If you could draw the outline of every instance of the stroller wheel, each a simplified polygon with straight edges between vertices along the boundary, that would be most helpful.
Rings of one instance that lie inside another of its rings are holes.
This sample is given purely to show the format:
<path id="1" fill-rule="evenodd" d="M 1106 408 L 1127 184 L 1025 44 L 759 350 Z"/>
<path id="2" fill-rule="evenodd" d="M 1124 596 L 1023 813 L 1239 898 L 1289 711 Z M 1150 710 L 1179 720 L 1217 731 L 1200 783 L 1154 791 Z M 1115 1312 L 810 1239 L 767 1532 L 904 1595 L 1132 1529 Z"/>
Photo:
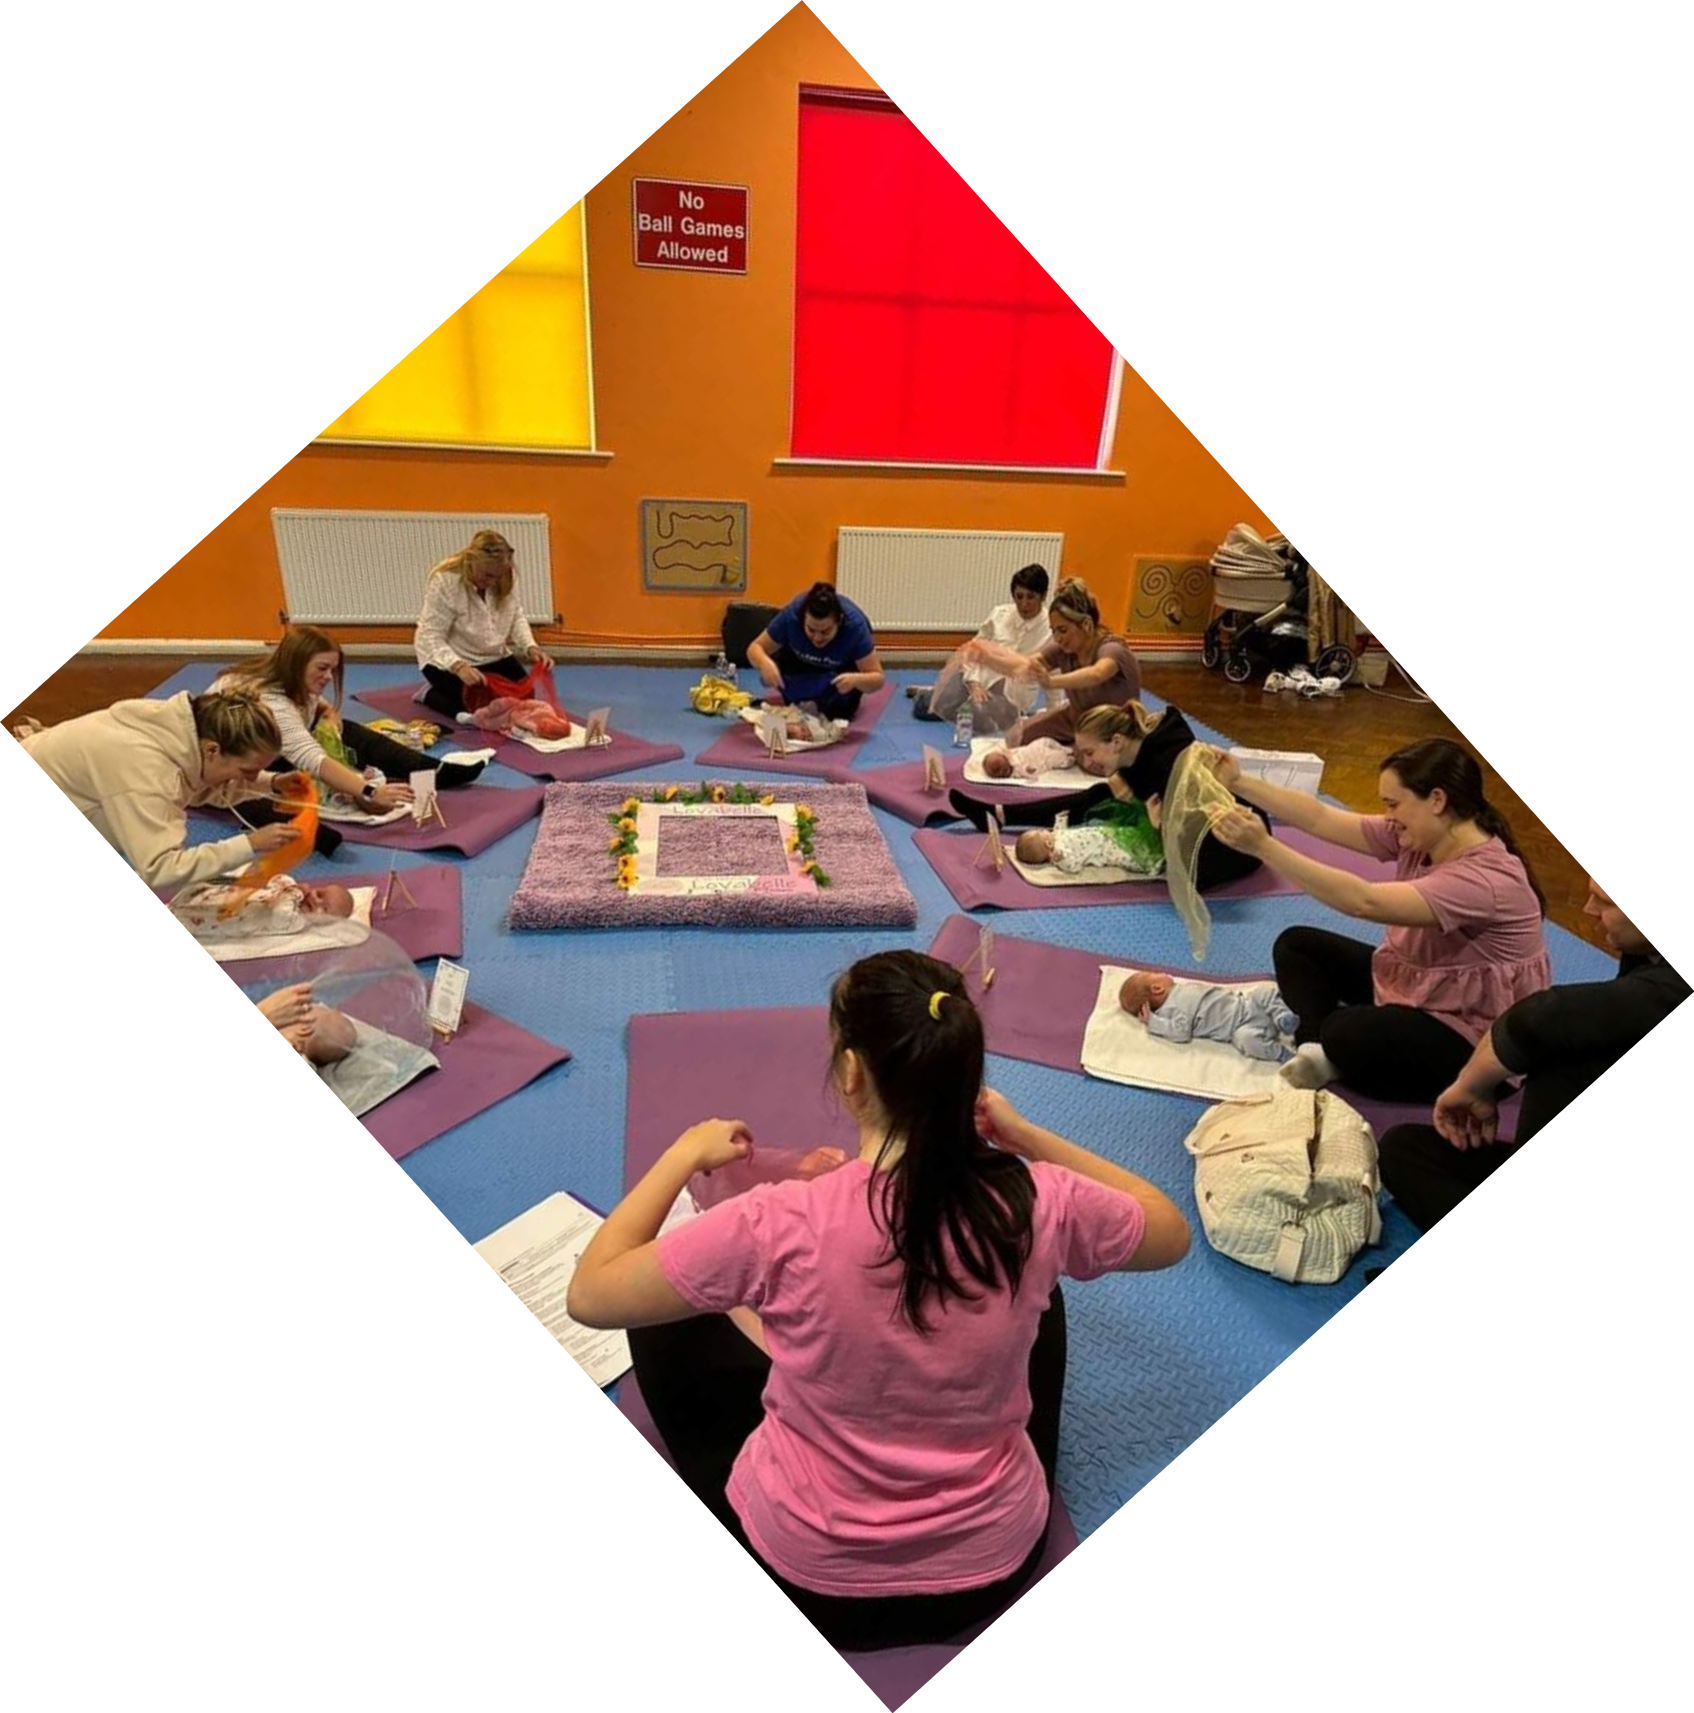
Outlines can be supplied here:
<path id="1" fill-rule="evenodd" d="M 1205 668 L 1214 670 L 1220 665 L 1222 658 L 1222 650 L 1218 626 L 1214 624 L 1208 627 L 1204 634 L 1201 660 Z"/>
<path id="2" fill-rule="evenodd" d="M 1315 676 L 1319 678 L 1334 677 L 1343 685 L 1350 680 L 1356 668 L 1356 658 L 1352 650 L 1344 645 L 1337 644 L 1325 649 L 1319 656 L 1313 668 Z"/>
<path id="3" fill-rule="evenodd" d="M 1253 673 L 1253 663 L 1245 653 L 1233 652 L 1226 657 L 1223 664 L 1224 675 L 1230 683 L 1243 684 L 1249 681 Z"/>

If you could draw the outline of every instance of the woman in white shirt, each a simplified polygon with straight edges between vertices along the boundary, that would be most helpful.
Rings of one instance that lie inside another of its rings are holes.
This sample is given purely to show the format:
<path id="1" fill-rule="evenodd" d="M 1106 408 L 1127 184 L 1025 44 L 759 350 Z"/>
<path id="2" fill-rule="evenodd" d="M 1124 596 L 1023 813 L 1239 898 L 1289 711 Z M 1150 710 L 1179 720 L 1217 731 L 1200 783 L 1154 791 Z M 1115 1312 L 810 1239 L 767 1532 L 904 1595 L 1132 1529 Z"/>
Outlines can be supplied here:
<path id="1" fill-rule="evenodd" d="M 429 686 L 420 698 L 423 704 L 453 720 L 464 710 L 464 691 L 492 675 L 520 681 L 535 667 L 553 663 L 535 641 L 515 588 L 514 550 L 503 536 L 492 530 L 480 530 L 465 549 L 436 565 L 429 575 L 415 639 L 416 659 Z"/>
<path id="2" fill-rule="evenodd" d="M 1011 579 L 1011 601 L 994 608 L 971 642 L 965 645 L 929 691 L 915 691 L 914 715 L 919 719 L 953 721 L 967 700 L 973 705 L 979 730 L 1005 731 L 1033 707 L 1040 686 L 1028 672 L 1009 670 L 1008 654 L 1031 658 L 1052 639 L 1045 608 L 1049 585 L 1048 572 L 1038 564 L 1022 567 Z"/>

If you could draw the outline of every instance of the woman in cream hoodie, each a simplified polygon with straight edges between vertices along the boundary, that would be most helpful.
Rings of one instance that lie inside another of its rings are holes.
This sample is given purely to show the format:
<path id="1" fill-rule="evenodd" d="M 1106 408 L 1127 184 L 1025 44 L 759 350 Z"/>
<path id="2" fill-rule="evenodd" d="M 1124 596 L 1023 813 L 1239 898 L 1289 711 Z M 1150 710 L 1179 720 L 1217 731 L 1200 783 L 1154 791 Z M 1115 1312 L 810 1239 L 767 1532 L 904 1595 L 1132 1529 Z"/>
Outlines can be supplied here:
<path id="1" fill-rule="evenodd" d="M 285 824 L 262 827 L 185 849 L 187 806 L 204 804 L 226 806 L 243 798 L 269 795 L 272 781 L 261 769 L 281 748 L 275 721 L 255 696 L 243 693 L 194 695 L 184 692 L 163 700 L 132 699 L 49 728 L 19 728 L 23 747 L 151 888 L 163 890 L 227 874 L 294 836 Z"/>

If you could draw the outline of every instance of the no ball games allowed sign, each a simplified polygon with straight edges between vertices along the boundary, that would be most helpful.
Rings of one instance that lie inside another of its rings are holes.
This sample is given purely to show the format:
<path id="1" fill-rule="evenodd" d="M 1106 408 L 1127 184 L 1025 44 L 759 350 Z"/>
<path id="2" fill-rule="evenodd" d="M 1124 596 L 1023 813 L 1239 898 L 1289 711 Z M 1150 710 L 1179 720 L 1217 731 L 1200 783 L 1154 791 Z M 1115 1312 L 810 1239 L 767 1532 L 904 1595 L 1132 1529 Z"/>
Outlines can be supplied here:
<path id="1" fill-rule="evenodd" d="M 747 272 L 748 187 L 638 178 L 633 181 L 633 224 L 636 266 L 738 274 Z"/>

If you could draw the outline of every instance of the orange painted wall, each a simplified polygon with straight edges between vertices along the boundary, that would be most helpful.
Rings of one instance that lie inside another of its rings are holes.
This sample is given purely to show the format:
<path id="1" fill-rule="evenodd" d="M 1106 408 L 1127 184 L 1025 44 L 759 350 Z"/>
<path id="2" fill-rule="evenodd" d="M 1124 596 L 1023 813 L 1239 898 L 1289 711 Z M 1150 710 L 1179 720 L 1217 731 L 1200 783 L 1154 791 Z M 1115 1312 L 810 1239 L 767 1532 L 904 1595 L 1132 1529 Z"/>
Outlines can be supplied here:
<path id="1" fill-rule="evenodd" d="M 1233 522 L 1275 528 L 1132 370 L 1126 372 L 1113 461 L 1128 482 L 777 470 L 772 461 L 788 452 L 798 86 L 876 86 L 810 12 L 797 7 L 587 196 L 587 222 L 598 438 L 611 459 L 594 462 L 518 455 L 307 447 L 100 633 L 106 638 L 272 638 L 284 600 L 269 518 L 270 507 L 546 512 L 551 520 L 551 561 L 562 625 L 541 635 L 561 644 L 702 642 L 717 635 L 723 596 L 644 592 L 637 529 L 643 496 L 749 502 L 749 598 L 779 602 L 833 570 L 835 534 L 840 525 L 1064 530 L 1066 570 L 1089 580 L 1110 623 L 1124 624 L 1136 554 L 1207 555 Z M 630 180 L 641 175 L 749 185 L 749 273 L 741 278 L 635 268 L 632 257 Z M 348 627 L 345 641 L 405 640 L 403 632 Z"/>

